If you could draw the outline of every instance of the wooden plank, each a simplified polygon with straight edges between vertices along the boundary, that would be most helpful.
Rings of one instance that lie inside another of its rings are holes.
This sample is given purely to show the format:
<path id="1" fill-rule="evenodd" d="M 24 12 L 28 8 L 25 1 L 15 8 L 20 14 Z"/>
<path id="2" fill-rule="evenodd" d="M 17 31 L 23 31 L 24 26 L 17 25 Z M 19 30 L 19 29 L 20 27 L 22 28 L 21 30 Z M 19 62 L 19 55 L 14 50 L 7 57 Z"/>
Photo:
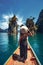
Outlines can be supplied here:
<path id="1" fill-rule="evenodd" d="M 20 62 L 20 58 L 19 60 L 17 59 L 15 60 L 12 54 L 10 57 L 4 65 L 41 65 L 41 62 L 40 64 L 36 58 L 36 56 L 35 56 L 33 51 L 30 45 L 28 45 L 27 56 L 27 58 L 24 64 L 21 60 Z M 16 54 L 18 58 L 20 55 L 20 51 L 19 46 L 14 53 L 15 54 Z"/>

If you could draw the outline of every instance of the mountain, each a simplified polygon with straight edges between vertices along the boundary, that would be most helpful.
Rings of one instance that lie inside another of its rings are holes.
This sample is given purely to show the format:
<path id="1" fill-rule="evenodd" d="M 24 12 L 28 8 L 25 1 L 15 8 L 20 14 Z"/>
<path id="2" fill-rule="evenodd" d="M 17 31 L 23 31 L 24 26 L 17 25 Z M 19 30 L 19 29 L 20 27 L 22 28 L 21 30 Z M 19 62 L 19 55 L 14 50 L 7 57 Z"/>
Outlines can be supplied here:
<path id="1" fill-rule="evenodd" d="M 35 33 L 37 29 L 34 23 L 34 19 L 36 18 L 33 17 L 31 18 L 27 18 L 26 23 L 26 25 L 31 32 L 34 33 Z"/>
<path id="2" fill-rule="evenodd" d="M 0 28 L 0 32 L 8 32 L 8 29 L 3 30 L 3 29 Z"/>
<path id="3" fill-rule="evenodd" d="M 37 32 L 43 33 L 43 8 L 39 14 L 38 20 L 37 20 L 36 24 L 38 27 Z"/>

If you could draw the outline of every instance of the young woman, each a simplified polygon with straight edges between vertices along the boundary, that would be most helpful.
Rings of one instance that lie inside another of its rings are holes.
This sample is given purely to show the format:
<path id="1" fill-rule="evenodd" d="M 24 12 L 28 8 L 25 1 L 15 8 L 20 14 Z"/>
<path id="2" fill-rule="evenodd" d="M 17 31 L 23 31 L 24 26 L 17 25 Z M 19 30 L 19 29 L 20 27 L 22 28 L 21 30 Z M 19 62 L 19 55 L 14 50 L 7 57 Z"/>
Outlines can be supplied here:
<path id="1" fill-rule="evenodd" d="M 28 42 L 27 44 L 27 38 L 28 36 L 32 36 L 32 34 L 26 26 L 21 26 L 20 31 L 20 54 L 21 60 L 22 58 L 24 62 L 27 58 L 27 46 Z"/>

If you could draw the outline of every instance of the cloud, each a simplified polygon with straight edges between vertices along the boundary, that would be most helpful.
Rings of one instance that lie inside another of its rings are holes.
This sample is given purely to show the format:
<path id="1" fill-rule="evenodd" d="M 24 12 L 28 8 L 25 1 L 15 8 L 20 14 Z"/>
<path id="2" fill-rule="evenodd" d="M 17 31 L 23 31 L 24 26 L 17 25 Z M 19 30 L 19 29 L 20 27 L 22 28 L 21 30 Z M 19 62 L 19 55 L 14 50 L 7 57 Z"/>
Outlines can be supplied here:
<path id="1" fill-rule="evenodd" d="M 14 16 L 12 12 L 11 14 L 6 14 L 8 15 L 3 14 L 2 17 L 5 21 L 9 21 L 9 18 L 12 18 Z"/>
<path id="2" fill-rule="evenodd" d="M 0 28 L 5 29 L 7 29 L 9 26 L 8 27 L 9 23 L 9 18 L 12 18 L 13 17 L 13 13 L 11 14 L 3 14 L 2 16 L 2 20 L 0 22 Z"/>
<path id="3" fill-rule="evenodd" d="M 2 22 L 4 23 L 0 23 L 0 28 L 3 29 L 7 29 L 8 27 L 8 22 Z"/>
<path id="4" fill-rule="evenodd" d="M 7 29 L 9 26 L 9 18 L 11 18 L 15 15 L 13 13 L 11 14 L 3 14 L 2 17 L 3 23 L 1 20 L 0 27 L 0 28 L 5 29 Z M 18 19 L 17 24 L 19 25 L 23 24 L 24 20 L 23 22 L 23 17 L 19 16 L 21 15 L 16 15 L 16 16 Z"/>
<path id="5" fill-rule="evenodd" d="M 23 23 L 23 17 L 22 17 L 18 15 L 15 16 L 18 18 L 17 24 L 20 25 L 24 24 Z"/>

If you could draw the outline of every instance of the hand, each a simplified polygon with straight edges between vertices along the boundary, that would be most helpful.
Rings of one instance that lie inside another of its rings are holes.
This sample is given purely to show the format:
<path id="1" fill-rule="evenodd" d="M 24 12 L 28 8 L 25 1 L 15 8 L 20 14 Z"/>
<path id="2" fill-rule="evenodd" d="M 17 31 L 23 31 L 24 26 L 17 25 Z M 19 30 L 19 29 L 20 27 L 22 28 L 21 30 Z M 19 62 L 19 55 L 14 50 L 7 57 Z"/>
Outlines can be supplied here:
<path id="1" fill-rule="evenodd" d="M 32 33 L 30 32 L 29 31 L 28 36 L 32 36 Z"/>

